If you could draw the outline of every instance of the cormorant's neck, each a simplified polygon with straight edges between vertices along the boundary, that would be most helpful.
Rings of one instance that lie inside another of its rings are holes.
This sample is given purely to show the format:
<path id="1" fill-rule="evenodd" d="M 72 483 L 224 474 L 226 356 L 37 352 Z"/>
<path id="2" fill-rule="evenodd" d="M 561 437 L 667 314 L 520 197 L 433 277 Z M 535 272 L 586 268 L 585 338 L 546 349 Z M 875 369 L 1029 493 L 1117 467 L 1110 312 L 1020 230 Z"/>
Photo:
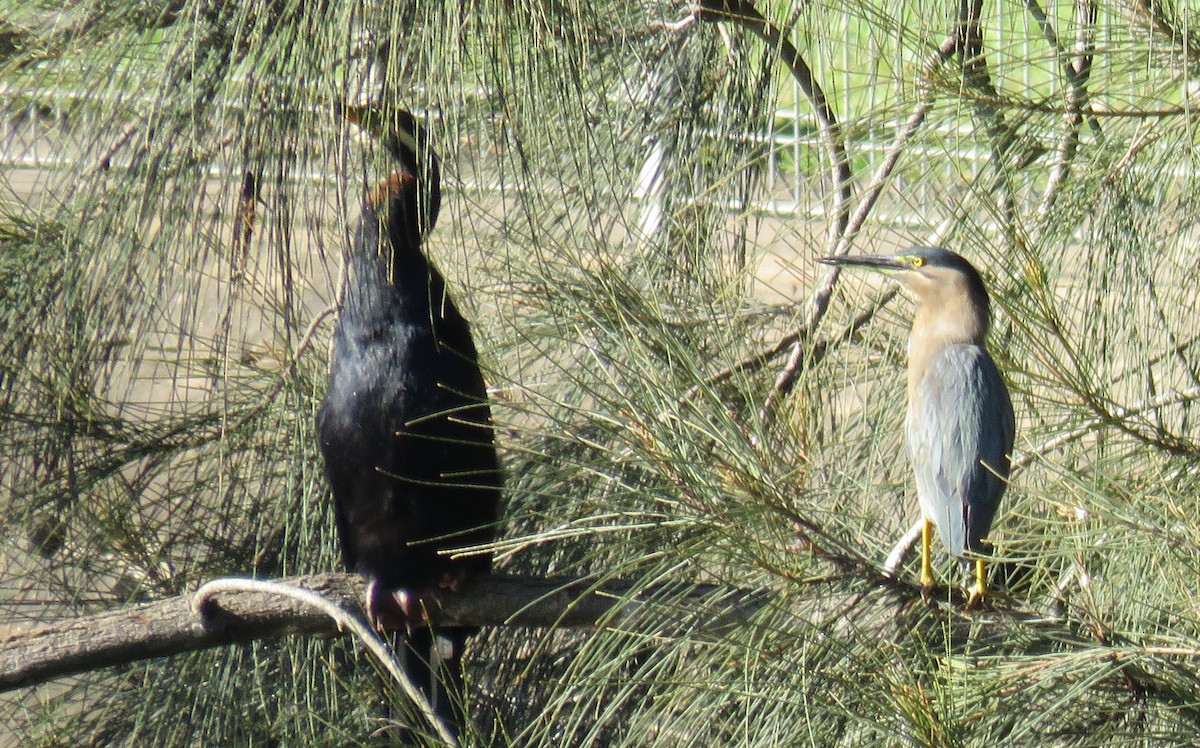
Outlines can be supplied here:
<path id="1" fill-rule="evenodd" d="M 423 254 L 419 241 L 410 237 L 381 234 L 381 221 L 373 215 L 363 215 L 358 236 L 349 258 L 350 269 L 343 316 L 368 324 L 374 319 L 393 319 L 396 315 L 428 317 L 440 304 L 445 290 L 443 279 Z"/>

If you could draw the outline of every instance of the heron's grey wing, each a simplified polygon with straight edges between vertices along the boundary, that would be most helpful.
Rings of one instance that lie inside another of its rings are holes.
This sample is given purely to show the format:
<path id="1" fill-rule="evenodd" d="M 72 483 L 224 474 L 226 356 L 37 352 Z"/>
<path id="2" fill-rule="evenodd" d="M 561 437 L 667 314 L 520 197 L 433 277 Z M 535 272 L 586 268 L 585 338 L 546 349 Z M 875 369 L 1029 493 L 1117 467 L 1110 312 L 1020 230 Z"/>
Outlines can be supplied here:
<path id="1" fill-rule="evenodd" d="M 961 556 L 964 550 L 987 552 L 979 540 L 986 538 L 1006 485 L 1015 431 L 1013 411 L 1007 388 L 989 353 L 981 346 L 962 344 L 947 347 L 932 358 L 925 374 L 912 393 L 907 426 L 909 456 L 913 464 L 923 515 L 935 522 L 944 545 L 951 554 Z"/>

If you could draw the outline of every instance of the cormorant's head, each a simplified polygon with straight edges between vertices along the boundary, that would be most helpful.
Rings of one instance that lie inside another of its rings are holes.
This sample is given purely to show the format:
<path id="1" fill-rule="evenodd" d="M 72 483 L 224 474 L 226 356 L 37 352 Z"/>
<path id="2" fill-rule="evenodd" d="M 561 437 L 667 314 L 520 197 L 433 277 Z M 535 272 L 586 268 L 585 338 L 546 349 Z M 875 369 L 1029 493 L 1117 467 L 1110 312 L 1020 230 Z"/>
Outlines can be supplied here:
<path id="1" fill-rule="evenodd" d="M 404 110 L 385 110 L 379 107 L 347 106 L 342 110 L 346 119 L 381 141 L 384 149 L 400 163 L 400 169 L 379 185 L 369 198 L 372 208 L 377 211 L 387 210 L 390 229 L 394 235 L 398 231 L 418 245 L 435 224 L 440 210 L 440 167 L 437 155 L 431 146 L 427 130 L 419 124 L 413 114 Z"/>

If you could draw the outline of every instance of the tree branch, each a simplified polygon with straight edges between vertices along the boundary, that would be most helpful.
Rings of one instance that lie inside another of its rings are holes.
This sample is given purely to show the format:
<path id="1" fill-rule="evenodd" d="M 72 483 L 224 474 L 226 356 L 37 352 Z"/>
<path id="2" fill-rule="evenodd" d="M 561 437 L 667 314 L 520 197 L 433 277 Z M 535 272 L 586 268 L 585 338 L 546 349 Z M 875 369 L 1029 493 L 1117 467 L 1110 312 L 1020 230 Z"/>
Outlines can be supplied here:
<path id="1" fill-rule="evenodd" d="M 1158 448 L 1169 450 L 1181 448 L 1179 444 L 1158 440 L 1140 433 L 1129 421 L 1148 413 L 1165 407 L 1193 402 L 1200 398 L 1200 386 L 1194 386 L 1182 390 L 1169 392 L 1126 406 L 1115 407 L 1085 421 L 1078 426 L 1047 440 L 1027 451 L 1013 457 L 1010 478 L 1031 464 L 1063 446 L 1109 426 Z"/>
<path id="2" fill-rule="evenodd" d="M 926 94 L 896 133 L 896 138 L 863 194 L 853 215 L 831 254 L 836 255 L 845 254 L 875 206 L 909 141 L 923 123 L 934 102 L 928 82 L 936 68 L 951 57 L 958 45 L 957 35 L 949 35 L 941 44 L 921 65 L 918 77 Z M 839 267 L 833 267 L 826 274 L 811 298 L 806 319 L 797 332 L 788 362 L 778 375 L 772 389 L 760 410 L 760 420 L 769 419 L 779 398 L 790 390 L 804 358 L 804 340 L 815 328 L 826 312 L 840 273 Z"/>
<path id="3" fill-rule="evenodd" d="M 140 660 L 290 635 L 329 637 L 343 635 L 343 626 L 307 601 L 264 592 L 232 589 L 235 585 L 226 584 L 204 591 L 196 600 L 189 594 L 154 602 L 128 606 L 90 616 L 29 626 L 0 627 L 0 692 L 39 684 L 55 678 Z M 643 600 L 654 595 L 656 587 L 634 593 L 634 583 L 617 581 L 600 585 L 588 580 L 521 577 L 495 575 L 463 586 L 460 592 L 442 592 L 432 613 L 435 625 L 561 627 L 595 627 L 614 614 L 631 615 Z M 283 580 L 297 588 L 321 595 L 333 605 L 359 611 L 366 587 L 357 575 L 329 573 Z M 751 592 L 714 585 L 690 585 L 685 599 L 710 606 L 714 597 L 724 593 L 731 600 L 719 626 L 744 622 L 763 605 L 763 599 Z"/>
<path id="4" fill-rule="evenodd" d="M 943 632 L 949 623 L 953 638 L 974 638 L 981 646 L 1010 644 L 1019 637 L 1046 643 L 1052 657 L 1086 654 L 1117 658 L 1127 665 L 1125 688 L 1173 697 L 1171 685 L 1138 665 L 1142 662 L 1197 655 L 1194 651 L 1163 648 L 1159 651 L 1082 640 L 1061 612 L 1049 615 L 1023 608 L 1018 601 L 972 613 L 962 611 L 962 596 L 954 592 L 923 597 L 917 586 L 863 572 L 859 583 L 847 591 L 797 595 L 785 602 L 775 593 L 711 584 L 676 584 L 641 587 L 631 582 L 496 576 L 466 584 L 460 592 L 443 592 L 431 612 L 436 625 L 566 627 L 618 626 L 632 622 L 647 609 L 668 613 L 686 627 L 701 614 L 707 630 L 745 625 L 768 606 L 784 604 L 793 617 L 817 628 L 853 620 L 855 629 Z M 365 591 L 362 579 L 350 574 L 320 574 L 271 583 L 248 580 L 217 580 L 190 594 L 151 603 L 129 606 L 87 617 L 32 626 L 0 628 L 0 692 L 36 685 L 56 678 L 140 660 L 288 635 L 333 637 L 343 634 L 348 617 L 329 618 L 331 609 L 343 609 L 352 620 Z M 794 582 L 804 589 L 818 590 L 823 579 Z"/>
<path id="5" fill-rule="evenodd" d="M 1061 68 L 1064 79 L 1068 81 L 1069 85 L 1076 86 L 1082 69 L 1084 77 L 1090 75 L 1090 67 L 1091 61 L 1089 57 L 1086 68 L 1081 63 L 1080 70 L 1070 58 L 1068 51 L 1062 46 L 1049 18 L 1037 0 L 1025 0 L 1026 8 L 1041 29 L 1047 42 L 1053 50 Z M 1089 126 L 1098 138 L 1103 136 L 1103 132 L 1097 117 L 1090 104 L 1085 104 L 1084 109 L 1087 115 L 1087 121 Z"/>
<path id="6" fill-rule="evenodd" d="M 835 202 L 833 212 L 834 220 L 829 229 L 829 250 L 832 251 L 846 231 L 852 194 L 852 172 L 838 121 L 826 96 L 811 68 L 795 46 L 769 21 L 756 9 L 750 0 L 701 0 L 692 6 L 692 13 L 698 20 L 710 22 L 732 22 L 759 36 L 786 66 L 812 107 L 832 163 L 832 178 Z"/>
<path id="7" fill-rule="evenodd" d="M 1132 0 L 1125 8 L 1134 22 L 1142 25 L 1173 47 L 1184 59 L 1179 63 L 1182 68 L 1200 58 L 1200 45 L 1186 23 L 1181 24 L 1169 16 L 1167 11 L 1170 6 L 1164 7 L 1164 4 L 1153 0 Z"/>
<path id="8" fill-rule="evenodd" d="M 452 729 L 438 717 L 433 707 L 400 662 L 396 654 L 354 608 L 343 606 L 314 591 L 282 582 L 252 579 L 226 578 L 211 581 L 203 585 L 191 598 L 191 611 L 207 625 L 211 614 L 219 614 L 219 609 L 214 600 L 218 595 L 233 593 L 248 593 L 278 597 L 299 602 L 325 614 L 339 631 L 349 630 L 380 663 L 429 723 L 443 745 L 457 748 L 459 744 Z"/>
<path id="9" fill-rule="evenodd" d="M 773 345 L 711 375 L 702 382 L 692 386 L 677 401 L 682 403 L 696 398 L 705 388 L 714 386 L 733 377 L 735 374 L 755 371 L 768 364 L 798 342 L 802 334 L 798 331 L 786 335 Z M 873 301 L 836 337 L 823 337 L 817 340 L 809 352 L 807 360 L 810 365 L 821 361 L 831 348 L 855 339 L 858 334 L 899 292 L 898 286 L 886 291 Z"/>
<path id="10" fill-rule="evenodd" d="M 1076 0 L 1077 30 L 1072 59 L 1063 62 L 1067 112 L 1064 117 L 1063 129 L 1049 179 L 1037 212 L 1044 224 L 1055 204 L 1062 187 L 1069 177 L 1080 139 L 1080 129 L 1084 119 L 1084 113 L 1089 107 L 1087 90 L 1094 54 L 1094 25 L 1098 11 L 1094 0 Z"/>

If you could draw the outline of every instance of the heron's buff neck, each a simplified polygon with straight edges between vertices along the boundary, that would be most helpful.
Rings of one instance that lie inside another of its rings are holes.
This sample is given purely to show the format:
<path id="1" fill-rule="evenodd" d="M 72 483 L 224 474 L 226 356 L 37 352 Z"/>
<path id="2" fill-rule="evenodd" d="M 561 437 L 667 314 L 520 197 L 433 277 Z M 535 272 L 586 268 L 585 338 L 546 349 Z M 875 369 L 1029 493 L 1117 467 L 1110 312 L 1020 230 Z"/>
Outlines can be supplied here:
<path id="1" fill-rule="evenodd" d="M 909 363 L 909 393 L 919 384 L 922 373 L 929 370 L 928 361 L 939 352 L 948 346 L 959 344 L 972 344 L 984 347 L 990 324 L 986 304 L 977 299 L 973 299 L 965 283 L 956 280 L 949 283 L 949 287 L 928 288 L 916 291 L 917 301 L 908 349 Z"/>

